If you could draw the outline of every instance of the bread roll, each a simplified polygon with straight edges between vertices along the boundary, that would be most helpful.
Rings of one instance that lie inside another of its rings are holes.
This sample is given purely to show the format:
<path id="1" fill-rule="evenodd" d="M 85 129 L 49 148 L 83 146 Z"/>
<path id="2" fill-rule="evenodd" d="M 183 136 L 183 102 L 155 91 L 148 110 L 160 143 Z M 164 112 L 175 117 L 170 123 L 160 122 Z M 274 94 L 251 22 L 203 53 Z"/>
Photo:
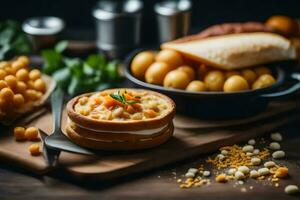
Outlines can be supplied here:
<path id="1" fill-rule="evenodd" d="M 248 33 L 232 34 L 223 36 L 219 36 L 182 42 L 175 41 L 162 44 L 161 49 L 172 49 L 182 53 L 186 56 L 201 62 L 221 69 L 228 70 L 238 69 L 278 61 L 288 60 L 296 58 L 296 51 L 294 46 L 290 42 L 290 41 L 279 35 L 272 33 L 257 32 L 255 33 Z"/>

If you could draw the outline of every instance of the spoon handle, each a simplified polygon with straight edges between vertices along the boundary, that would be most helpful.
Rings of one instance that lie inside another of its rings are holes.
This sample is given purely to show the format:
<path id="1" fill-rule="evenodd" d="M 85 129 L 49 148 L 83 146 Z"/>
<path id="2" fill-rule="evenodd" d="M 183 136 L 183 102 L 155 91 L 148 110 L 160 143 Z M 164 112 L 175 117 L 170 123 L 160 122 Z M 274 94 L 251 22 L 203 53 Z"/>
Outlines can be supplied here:
<path id="1" fill-rule="evenodd" d="M 61 129 L 61 120 L 62 112 L 63 102 L 64 94 L 61 88 L 59 87 L 58 86 L 52 94 L 51 97 L 51 103 L 53 119 L 53 134 L 59 134 Z"/>

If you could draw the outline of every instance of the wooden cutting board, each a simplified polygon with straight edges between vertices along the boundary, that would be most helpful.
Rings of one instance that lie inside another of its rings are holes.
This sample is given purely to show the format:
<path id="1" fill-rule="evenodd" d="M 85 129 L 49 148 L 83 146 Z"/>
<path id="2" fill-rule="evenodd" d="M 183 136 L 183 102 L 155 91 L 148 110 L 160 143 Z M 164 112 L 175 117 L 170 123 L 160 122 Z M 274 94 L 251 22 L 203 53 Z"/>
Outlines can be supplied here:
<path id="1" fill-rule="evenodd" d="M 130 174 L 145 171 L 205 153 L 216 151 L 219 147 L 245 141 L 256 136 L 271 132 L 284 125 L 296 120 L 300 120 L 300 101 L 293 100 L 288 102 L 274 103 L 263 113 L 254 117 L 239 120 L 217 121 L 208 121 L 178 116 L 174 120 L 176 128 L 172 139 L 166 143 L 156 148 L 147 150 L 131 152 L 116 153 L 104 152 L 96 156 L 86 156 L 63 152 L 61 154 L 59 162 L 60 163 L 57 169 L 50 169 L 42 156 L 38 156 L 34 157 L 30 155 L 27 149 L 32 142 L 28 141 L 24 142 L 16 142 L 12 135 L 12 127 L 8 128 L 1 128 L 0 149 L 0 157 L 1 159 L 27 169 L 35 173 L 40 174 L 46 173 L 50 170 L 60 170 L 74 177 L 82 180 L 99 179 L 111 179 Z M 52 128 L 52 121 L 51 112 L 46 109 L 44 113 L 35 119 L 25 122 L 27 126 L 36 126 L 44 130 L 45 132 L 50 133 Z M 66 116 L 64 113 L 63 120 L 63 128 L 66 120 Z"/>

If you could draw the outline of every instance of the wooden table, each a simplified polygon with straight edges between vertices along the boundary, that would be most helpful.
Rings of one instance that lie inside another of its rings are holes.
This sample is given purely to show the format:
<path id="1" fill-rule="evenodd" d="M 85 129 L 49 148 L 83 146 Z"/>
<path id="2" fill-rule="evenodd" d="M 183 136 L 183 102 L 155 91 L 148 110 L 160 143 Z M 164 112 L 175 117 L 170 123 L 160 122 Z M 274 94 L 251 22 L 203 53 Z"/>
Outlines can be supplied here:
<path id="1" fill-rule="evenodd" d="M 31 174 L 18 168 L 0 162 L 0 199 L 24 199 L 37 199 L 35 200 L 60 199 L 80 199 L 89 200 L 120 199 L 124 200 L 128 199 L 132 200 L 137 199 L 221 199 L 241 199 L 245 200 L 249 199 L 273 199 L 271 200 L 283 199 L 287 200 L 292 199 L 299 199 L 299 196 L 289 196 L 284 193 L 284 185 L 293 183 L 300 186 L 300 127 L 299 122 L 284 127 L 280 130 L 284 135 L 284 141 L 281 146 L 286 152 L 288 156 L 286 160 L 281 162 L 289 167 L 291 176 L 289 179 L 281 180 L 279 189 L 267 184 L 260 183 L 250 180 L 242 185 L 238 185 L 233 182 L 222 184 L 212 181 L 211 185 L 197 188 L 187 189 L 180 189 L 176 181 L 175 176 L 179 177 L 189 168 L 202 163 L 206 156 L 179 163 L 175 165 L 167 166 L 162 169 L 124 178 L 113 182 L 102 182 L 86 184 L 75 183 L 67 178 L 62 174 L 52 174 L 51 176 L 39 177 Z M 241 188 L 246 188 L 247 192 L 241 192 Z M 249 186 L 253 186 L 252 191 Z"/>

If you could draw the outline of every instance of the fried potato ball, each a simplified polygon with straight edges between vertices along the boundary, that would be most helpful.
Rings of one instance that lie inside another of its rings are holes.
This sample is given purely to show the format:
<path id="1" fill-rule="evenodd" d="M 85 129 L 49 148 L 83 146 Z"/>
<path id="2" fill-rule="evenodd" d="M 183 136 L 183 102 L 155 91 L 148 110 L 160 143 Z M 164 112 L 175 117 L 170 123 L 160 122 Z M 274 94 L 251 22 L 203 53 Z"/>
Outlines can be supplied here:
<path id="1" fill-rule="evenodd" d="M 4 69 L 0 69 L 0 80 L 3 80 L 7 74 L 7 73 Z"/>
<path id="2" fill-rule="evenodd" d="M 172 69 L 174 69 L 179 66 L 183 64 L 183 59 L 180 53 L 177 52 L 173 50 L 165 49 L 166 50 L 161 50 L 156 56 L 156 61 L 161 62 L 167 63 Z"/>
<path id="3" fill-rule="evenodd" d="M 249 85 L 252 85 L 256 79 L 257 77 L 256 73 L 252 70 L 250 69 L 245 69 L 241 71 L 241 75 L 246 79 Z"/>
<path id="4" fill-rule="evenodd" d="M 195 81 L 190 82 L 187 87 L 186 89 L 187 91 L 198 92 L 207 91 L 207 89 L 204 82 L 197 80 L 193 80 Z"/>
<path id="5" fill-rule="evenodd" d="M 226 71 L 225 74 L 226 79 L 227 79 L 232 76 L 236 75 L 240 75 L 240 73 L 239 72 L 234 70 L 229 70 L 231 71 Z"/>
<path id="6" fill-rule="evenodd" d="M 266 74 L 272 74 L 271 70 L 269 68 L 262 66 L 260 67 L 256 67 L 254 70 L 254 72 L 258 75 L 256 76 L 260 76 Z"/>
<path id="7" fill-rule="evenodd" d="M 29 76 L 30 80 L 35 80 L 41 78 L 41 74 L 40 70 L 34 69 L 29 72 Z"/>
<path id="8" fill-rule="evenodd" d="M 236 75 L 229 77 L 225 82 L 223 90 L 225 91 L 223 92 L 236 92 L 240 91 L 247 90 L 249 89 L 249 85 L 246 79 L 241 76 L 237 75 Z"/>
<path id="9" fill-rule="evenodd" d="M 18 62 L 22 63 L 24 67 L 27 67 L 29 64 L 29 58 L 26 56 L 19 56 L 17 59 Z"/>
<path id="10" fill-rule="evenodd" d="M 189 83 L 190 82 L 190 78 L 187 73 L 181 70 L 176 70 L 178 69 L 171 71 L 165 76 L 163 84 L 164 84 L 164 87 L 180 89 L 185 89 Z"/>
<path id="11" fill-rule="evenodd" d="M 34 81 L 34 87 L 36 90 L 44 93 L 46 90 L 46 84 L 44 80 L 42 79 L 38 79 Z"/>
<path id="12" fill-rule="evenodd" d="M 156 63 L 151 64 L 149 68 L 147 70 L 145 75 L 145 79 L 147 83 L 155 84 L 160 85 L 162 85 L 165 77 L 168 72 L 172 70 L 171 69 L 169 65 L 165 63 L 161 62 L 154 62 Z"/>
<path id="13" fill-rule="evenodd" d="M 16 71 L 16 70 L 10 67 L 5 67 L 4 69 L 8 75 L 15 75 Z"/>
<path id="14" fill-rule="evenodd" d="M 29 140 L 38 140 L 38 134 L 39 132 L 37 128 L 35 127 L 28 127 L 25 131 L 25 137 Z"/>
<path id="15" fill-rule="evenodd" d="M 15 76 L 11 75 L 9 75 L 4 78 L 4 79 L 7 84 L 10 88 L 15 88 L 17 84 L 17 80 Z"/>
<path id="16" fill-rule="evenodd" d="M 29 80 L 29 75 L 28 70 L 24 69 L 19 69 L 16 73 L 16 78 L 20 81 L 25 81 Z"/>
<path id="17" fill-rule="evenodd" d="M 17 93 L 21 93 L 22 94 L 26 91 L 27 87 L 26 83 L 22 81 L 17 81 L 16 91 Z"/>
<path id="18" fill-rule="evenodd" d="M 26 140 L 25 133 L 25 128 L 23 127 L 15 127 L 14 130 L 14 134 L 15 140 L 20 141 Z"/>
<path id="19" fill-rule="evenodd" d="M 145 75 L 146 70 L 148 69 L 151 64 L 155 62 L 155 53 L 150 51 L 145 51 L 136 55 L 133 60 L 131 64 L 131 71 L 133 75 L 137 78 L 141 80 L 143 80 Z"/>
<path id="20" fill-rule="evenodd" d="M 41 151 L 40 153 L 40 146 L 37 142 L 36 144 L 31 144 L 28 148 L 29 151 L 32 156 L 36 156 L 40 155 Z"/>
<path id="21" fill-rule="evenodd" d="M 197 76 L 199 80 L 204 80 L 205 77 L 208 72 L 211 71 L 211 68 L 203 64 L 200 64 L 198 68 L 197 69 Z"/>
<path id="22" fill-rule="evenodd" d="M 9 86 L 7 84 L 4 80 L 0 80 L 0 90 Z"/>
<path id="23" fill-rule="evenodd" d="M 204 79 L 204 82 L 207 88 L 211 91 L 221 91 L 223 90 L 223 86 L 225 81 L 225 77 L 221 70 L 214 70 L 209 72 L 208 72 Z"/>
<path id="24" fill-rule="evenodd" d="M 25 94 L 24 92 L 25 98 L 25 99 L 30 101 L 34 101 L 38 99 L 37 94 L 38 93 L 34 90 L 30 89 L 26 89 Z"/>
<path id="25" fill-rule="evenodd" d="M 193 68 L 187 65 L 185 65 L 178 67 L 177 70 L 182 71 L 186 73 L 187 73 L 188 77 L 189 75 L 190 81 L 191 81 L 195 79 L 195 72 Z"/>
<path id="26" fill-rule="evenodd" d="M 271 75 L 267 74 L 265 74 L 261 76 L 253 83 L 252 88 L 253 89 L 258 89 L 268 87 L 275 83 L 276 82 L 275 78 Z"/>
<path id="27" fill-rule="evenodd" d="M 0 94 L 0 98 L 1 98 L 7 102 L 11 102 L 12 101 L 14 96 L 14 92 L 9 88 L 3 88 L 2 90 L 1 88 Z"/>
<path id="28" fill-rule="evenodd" d="M 18 108 L 22 106 L 24 104 L 25 100 L 22 94 L 15 94 L 13 98 L 13 105 Z"/>

